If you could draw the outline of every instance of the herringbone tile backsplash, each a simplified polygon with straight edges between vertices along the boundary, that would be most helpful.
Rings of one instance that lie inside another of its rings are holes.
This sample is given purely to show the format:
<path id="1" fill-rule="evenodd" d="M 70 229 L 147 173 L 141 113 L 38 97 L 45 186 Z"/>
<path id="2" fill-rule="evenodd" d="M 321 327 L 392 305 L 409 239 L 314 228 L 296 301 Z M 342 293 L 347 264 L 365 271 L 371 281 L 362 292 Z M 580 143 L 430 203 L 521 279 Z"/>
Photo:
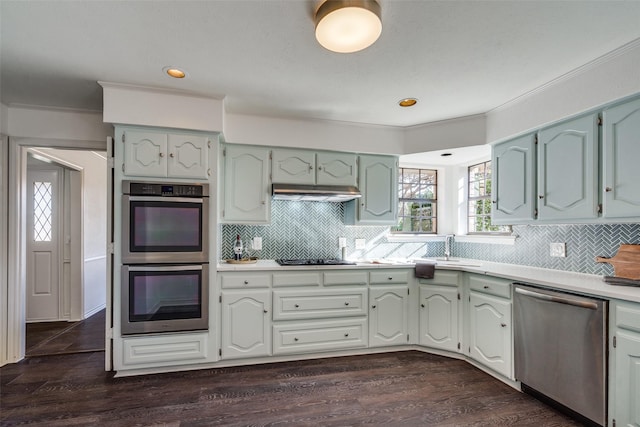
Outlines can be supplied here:
<path id="1" fill-rule="evenodd" d="M 232 248 L 236 235 L 240 234 L 243 242 L 247 242 L 253 237 L 260 236 L 263 240 L 263 250 L 249 253 L 262 259 L 295 258 L 329 258 L 340 257 L 341 253 L 338 244 L 338 237 L 347 237 L 347 254 L 371 258 L 394 257 L 443 256 L 444 246 L 443 242 L 415 243 L 390 242 L 386 237 L 389 227 L 379 226 L 345 226 L 343 221 L 344 207 L 342 203 L 297 202 L 272 200 L 271 225 L 260 226 L 225 224 L 218 233 L 222 259 L 232 257 Z M 454 242 L 451 255 L 459 257 L 603 275 L 613 275 L 611 265 L 595 263 L 595 256 L 611 257 L 616 254 L 619 244 L 640 244 L 640 224 L 634 224 L 514 226 L 512 231 L 517 237 L 514 245 L 485 244 Z M 553 242 L 566 242 L 566 256 L 562 258 L 550 257 L 548 244 Z M 355 251 L 355 238 L 365 238 L 367 248 L 363 251 Z"/>

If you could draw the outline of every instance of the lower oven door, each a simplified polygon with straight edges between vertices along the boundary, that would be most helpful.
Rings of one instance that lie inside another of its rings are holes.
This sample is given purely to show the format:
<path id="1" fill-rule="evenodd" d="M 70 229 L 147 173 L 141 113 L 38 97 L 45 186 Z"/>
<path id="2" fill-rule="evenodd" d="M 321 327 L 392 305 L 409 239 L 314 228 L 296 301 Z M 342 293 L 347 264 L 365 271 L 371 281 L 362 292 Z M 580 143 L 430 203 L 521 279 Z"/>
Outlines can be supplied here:
<path id="1" fill-rule="evenodd" d="M 194 265 L 123 265 L 122 270 L 122 284 L 121 331 L 122 335 L 131 334 L 201 330 L 208 330 L 208 298 L 209 276 L 208 264 L 198 264 Z"/>

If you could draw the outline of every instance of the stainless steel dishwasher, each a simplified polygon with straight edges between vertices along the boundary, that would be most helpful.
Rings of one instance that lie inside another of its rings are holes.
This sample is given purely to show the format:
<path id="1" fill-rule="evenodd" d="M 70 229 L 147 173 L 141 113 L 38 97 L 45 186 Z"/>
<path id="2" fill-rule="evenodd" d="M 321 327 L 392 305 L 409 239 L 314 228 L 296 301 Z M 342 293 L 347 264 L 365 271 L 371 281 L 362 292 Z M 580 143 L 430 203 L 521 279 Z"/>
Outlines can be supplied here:
<path id="1" fill-rule="evenodd" d="M 522 385 L 522 390 L 552 404 L 560 404 L 560 408 L 568 410 L 589 424 L 606 425 L 607 369 L 607 316 L 608 302 L 600 299 L 550 290 L 520 283 L 514 283 L 514 301 L 515 375 Z"/>

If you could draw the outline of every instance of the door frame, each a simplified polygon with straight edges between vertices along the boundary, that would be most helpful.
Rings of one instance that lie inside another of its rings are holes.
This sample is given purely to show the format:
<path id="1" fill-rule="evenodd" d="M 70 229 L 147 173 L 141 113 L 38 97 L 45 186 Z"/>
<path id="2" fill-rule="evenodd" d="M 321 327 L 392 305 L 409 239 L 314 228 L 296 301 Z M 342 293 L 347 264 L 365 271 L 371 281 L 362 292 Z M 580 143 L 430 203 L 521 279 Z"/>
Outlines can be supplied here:
<path id="1" fill-rule="evenodd" d="M 68 140 L 37 138 L 8 137 L 8 226 L 6 304 L 7 313 L 6 332 L 4 336 L 6 340 L 6 363 L 16 363 L 25 357 L 26 339 L 26 239 L 26 169 L 27 149 L 31 147 L 41 147 L 80 150 L 107 151 L 107 141 L 75 140 Z"/>

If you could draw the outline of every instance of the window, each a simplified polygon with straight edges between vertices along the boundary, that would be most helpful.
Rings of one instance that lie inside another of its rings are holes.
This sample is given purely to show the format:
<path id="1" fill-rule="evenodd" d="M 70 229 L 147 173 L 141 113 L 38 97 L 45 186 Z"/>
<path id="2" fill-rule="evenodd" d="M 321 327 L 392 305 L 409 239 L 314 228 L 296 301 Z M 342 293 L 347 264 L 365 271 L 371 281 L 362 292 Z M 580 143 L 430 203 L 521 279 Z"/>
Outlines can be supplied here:
<path id="1" fill-rule="evenodd" d="M 399 168 L 399 180 L 398 178 L 399 190 L 398 224 L 390 230 L 395 233 L 436 233 L 437 199 L 437 170 L 409 168 Z"/>
<path id="2" fill-rule="evenodd" d="M 34 241 L 39 242 L 50 242 L 52 239 L 52 182 L 43 182 L 35 181 L 33 185 L 34 210 L 33 215 L 34 227 L 33 231 L 34 235 Z"/>
<path id="3" fill-rule="evenodd" d="M 491 161 L 481 163 L 468 167 L 468 233 L 511 233 L 511 226 L 495 226 L 491 224 Z"/>

